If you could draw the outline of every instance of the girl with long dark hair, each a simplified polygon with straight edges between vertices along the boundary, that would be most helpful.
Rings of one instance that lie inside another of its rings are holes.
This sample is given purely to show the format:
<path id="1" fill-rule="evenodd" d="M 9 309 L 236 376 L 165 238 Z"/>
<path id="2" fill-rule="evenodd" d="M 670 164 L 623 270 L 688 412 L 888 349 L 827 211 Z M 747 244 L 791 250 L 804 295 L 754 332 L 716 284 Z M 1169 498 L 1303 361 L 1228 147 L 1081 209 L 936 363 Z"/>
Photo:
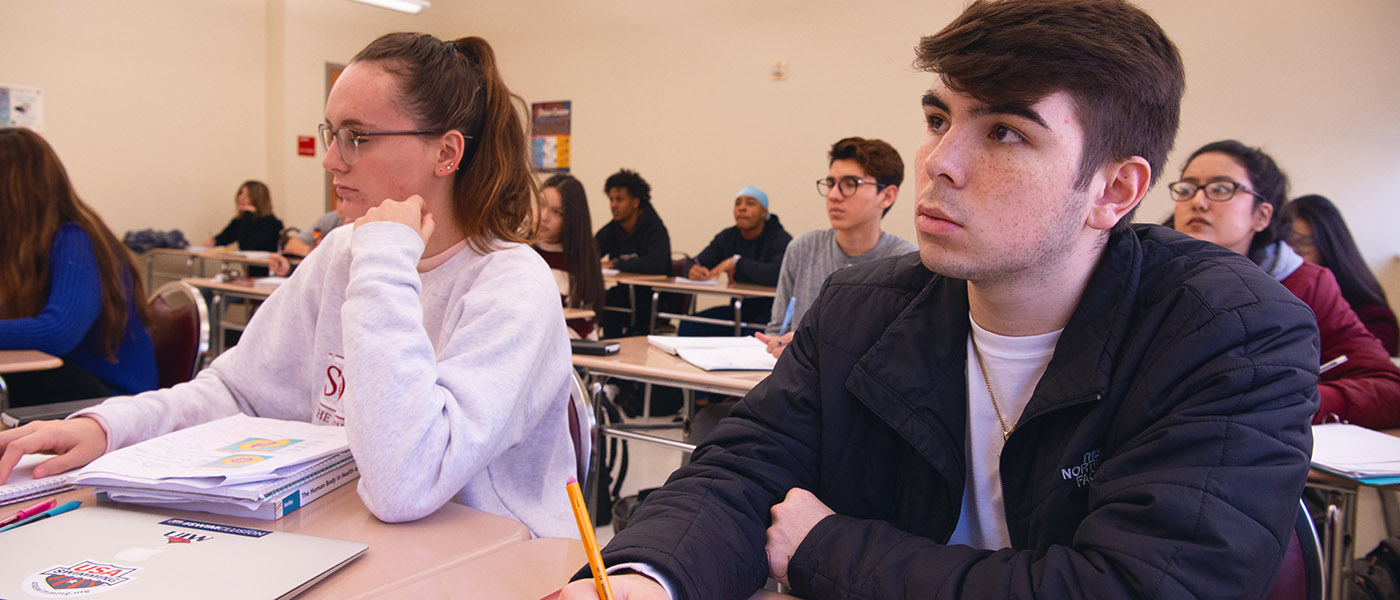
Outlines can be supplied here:
<path id="1" fill-rule="evenodd" d="M 1305 195 L 1285 204 L 1281 216 L 1288 226 L 1288 243 L 1304 260 L 1328 268 L 1335 275 L 1343 296 L 1369 331 L 1379 339 L 1392 356 L 1396 356 L 1400 346 L 1400 327 L 1381 286 L 1365 262 L 1340 212 L 1331 201 L 1321 195 Z"/>
<path id="2" fill-rule="evenodd" d="M 64 365 L 58 369 L 5 375 L 11 405 L 28 405 L 142 392 L 157 387 L 157 375 L 151 339 L 147 330 L 143 288 L 129 253 L 97 214 L 78 197 L 62 163 L 47 142 L 37 133 L 22 128 L 0 128 L 0 257 L 0 327 L 0 349 L 33 349 L 63 358 Z"/>
<path id="3" fill-rule="evenodd" d="M 596 315 L 601 314 L 603 302 L 603 285 L 599 253 L 593 235 L 585 188 L 576 178 L 565 174 L 556 174 L 547 179 L 542 186 L 533 246 L 550 267 L 554 274 L 563 306 L 592 310 L 596 314 L 594 319 L 570 319 L 567 323 L 573 336 L 583 339 L 597 339 Z"/>

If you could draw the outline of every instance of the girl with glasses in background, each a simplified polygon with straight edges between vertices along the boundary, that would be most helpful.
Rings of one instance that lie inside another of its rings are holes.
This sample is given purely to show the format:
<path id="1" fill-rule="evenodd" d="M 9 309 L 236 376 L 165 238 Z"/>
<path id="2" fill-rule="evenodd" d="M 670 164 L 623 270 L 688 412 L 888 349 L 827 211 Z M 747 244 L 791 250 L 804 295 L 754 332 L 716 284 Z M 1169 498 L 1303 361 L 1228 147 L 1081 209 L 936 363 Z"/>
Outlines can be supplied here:
<path id="1" fill-rule="evenodd" d="M 1345 361 L 1318 376 L 1321 404 L 1314 423 L 1333 418 L 1376 429 L 1400 426 L 1400 373 L 1377 338 L 1369 333 L 1344 299 L 1333 273 L 1320 265 L 1305 262 L 1284 240 L 1286 231 L 1281 210 L 1287 195 L 1287 178 L 1270 156 L 1260 150 L 1231 139 L 1205 145 L 1190 156 L 1179 181 L 1168 185 L 1175 202 L 1174 227 L 1179 231 L 1245 255 L 1312 308 L 1318 321 L 1322 363 L 1346 356 Z"/>
<path id="2" fill-rule="evenodd" d="M 523 242 L 537 190 L 530 168 L 523 104 L 505 85 L 490 45 L 475 36 L 445 42 L 423 34 L 397 33 L 382 36 L 355 56 L 334 85 L 324 110 L 329 144 L 324 159 L 349 226 L 334 229 L 255 315 L 239 343 L 185 385 L 133 397 L 113 399 L 75 418 L 0 433 L 0 479 L 6 478 L 18 451 L 47 450 L 61 455 L 36 467 L 36 476 L 86 464 L 104 451 L 238 412 L 344 426 L 360 471 L 359 494 L 371 512 L 389 523 L 422 518 L 451 499 L 522 522 L 537 536 L 577 536 L 563 482 L 577 471 L 568 425 L 570 350 L 554 282 L 544 261 Z"/>

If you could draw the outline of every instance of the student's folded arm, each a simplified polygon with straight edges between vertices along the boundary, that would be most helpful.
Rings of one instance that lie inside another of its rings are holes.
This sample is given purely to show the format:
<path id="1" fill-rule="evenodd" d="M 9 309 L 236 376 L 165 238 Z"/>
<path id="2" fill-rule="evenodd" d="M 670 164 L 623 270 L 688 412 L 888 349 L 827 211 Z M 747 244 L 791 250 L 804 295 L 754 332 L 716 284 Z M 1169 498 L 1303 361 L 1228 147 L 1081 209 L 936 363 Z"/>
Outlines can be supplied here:
<path id="1" fill-rule="evenodd" d="M 709 244 L 699 253 L 695 257 L 695 262 L 701 266 L 707 268 L 712 268 L 726 258 L 733 254 L 731 253 L 725 253 L 723 246 L 723 232 L 715 236 Z"/>
<path id="2" fill-rule="evenodd" d="M 1314 422 L 1337 418 L 1359 426 L 1381 429 L 1400 426 L 1400 371 L 1391 360 L 1382 343 L 1365 326 L 1343 297 L 1334 277 L 1326 272 L 1314 284 L 1321 290 L 1309 294 L 1314 300 L 1322 343 L 1321 362 L 1345 355 L 1349 360 L 1321 375 L 1320 385 L 1321 406 L 1314 418 Z"/>
<path id="3" fill-rule="evenodd" d="M 61 357 L 71 353 L 84 338 L 99 316 L 102 302 L 99 272 L 90 239 L 75 227 L 65 227 L 59 234 L 60 238 L 49 258 L 52 276 L 46 302 L 39 314 L 33 317 L 0 320 L 0 349 L 24 349 L 37 350 Z"/>
<path id="4" fill-rule="evenodd" d="M 624 272 L 651 274 L 670 274 L 671 259 L 670 255 L 671 249 L 669 235 L 664 226 L 659 225 L 646 231 L 641 250 L 636 258 L 619 260 L 615 260 L 615 267 Z"/>
<path id="5" fill-rule="evenodd" d="M 1272 582 L 1293 524 L 1309 466 L 1312 434 L 1307 420 L 1317 405 L 1314 375 L 1310 372 L 1316 334 L 1308 313 L 1301 304 L 1278 302 L 1247 315 L 1224 312 L 1177 329 L 1178 334 L 1157 339 L 1134 375 L 1121 375 L 1114 383 L 1127 386 L 1128 406 L 1118 415 L 1103 448 L 1108 455 L 1091 477 L 1086 515 L 1075 530 L 1072 545 L 1052 545 L 1043 550 L 984 550 L 946 545 L 902 531 L 888 523 L 833 515 L 820 522 L 800 545 L 788 568 L 795 593 L 803 597 L 924 598 L 1021 597 L 1095 598 L 1166 597 L 1261 597 Z M 1210 313 L 1210 307 L 1195 306 L 1179 314 Z M 1217 340 L 1240 339 L 1242 332 L 1248 339 L 1225 346 Z"/>
<path id="6" fill-rule="evenodd" d="M 504 452 L 526 442 L 543 415 L 562 415 L 563 405 L 550 406 L 558 397 L 528 393 L 539 387 L 532 382 L 558 379 L 562 391 L 567 373 L 565 336 L 554 282 L 545 278 L 520 278 L 514 270 L 484 268 L 468 292 L 454 299 L 443 326 L 453 328 L 449 339 L 436 350 L 425 330 L 420 298 L 421 282 L 415 268 L 423 246 L 406 226 L 376 222 L 356 229 L 350 275 L 342 317 L 346 366 L 343 405 L 349 442 L 360 469 L 360 494 L 369 510 L 384 521 L 399 522 L 421 518 L 441 507 Z"/>
<path id="7" fill-rule="evenodd" d="M 694 453 L 692 462 L 673 473 L 666 486 L 653 492 L 603 551 L 605 564 L 640 563 L 651 566 L 676 594 L 674 600 L 700 600 L 708 598 L 746 598 L 762 586 L 768 576 L 764 537 L 771 520 L 771 507 L 781 501 L 792 487 L 816 488 L 818 449 L 792 433 L 816 429 L 821 416 L 815 385 L 815 350 L 809 342 L 816 335 L 811 329 L 798 332 L 794 345 L 779 361 L 772 375 L 755 387 Z"/>

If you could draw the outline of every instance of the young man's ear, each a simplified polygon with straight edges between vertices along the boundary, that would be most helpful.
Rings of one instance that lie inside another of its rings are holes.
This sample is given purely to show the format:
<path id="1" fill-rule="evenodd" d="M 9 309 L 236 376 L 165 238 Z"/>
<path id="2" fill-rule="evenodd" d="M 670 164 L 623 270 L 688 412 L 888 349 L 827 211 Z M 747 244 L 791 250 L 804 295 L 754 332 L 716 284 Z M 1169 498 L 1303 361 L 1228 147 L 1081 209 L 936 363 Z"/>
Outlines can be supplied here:
<path id="1" fill-rule="evenodd" d="M 892 206 L 897 198 L 898 192 L 898 185 L 889 185 L 880 190 L 880 207 L 883 209 L 887 209 Z"/>
<path id="2" fill-rule="evenodd" d="M 1087 223 L 1092 229 L 1109 230 L 1141 202 L 1150 186 L 1151 176 L 1151 167 L 1143 157 L 1133 156 L 1126 159 L 1109 163 L 1090 184 L 1094 199 L 1089 209 Z"/>

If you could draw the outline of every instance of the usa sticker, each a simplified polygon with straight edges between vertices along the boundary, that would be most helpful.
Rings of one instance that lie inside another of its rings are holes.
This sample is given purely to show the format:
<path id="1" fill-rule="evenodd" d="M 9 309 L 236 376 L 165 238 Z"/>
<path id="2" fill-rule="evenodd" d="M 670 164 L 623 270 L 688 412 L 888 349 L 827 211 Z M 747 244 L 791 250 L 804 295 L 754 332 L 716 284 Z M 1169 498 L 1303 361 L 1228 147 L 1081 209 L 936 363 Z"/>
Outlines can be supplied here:
<path id="1" fill-rule="evenodd" d="M 31 596 L 43 598 L 64 598 L 98 594 L 115 589 L 132 581 L 131 575 L 138 568 L 106 564 L 89 561 L 84 561 L 75 565 L 64 567 L 57 567 L 32 575 L 25 579 L 22 589 Z"/>

